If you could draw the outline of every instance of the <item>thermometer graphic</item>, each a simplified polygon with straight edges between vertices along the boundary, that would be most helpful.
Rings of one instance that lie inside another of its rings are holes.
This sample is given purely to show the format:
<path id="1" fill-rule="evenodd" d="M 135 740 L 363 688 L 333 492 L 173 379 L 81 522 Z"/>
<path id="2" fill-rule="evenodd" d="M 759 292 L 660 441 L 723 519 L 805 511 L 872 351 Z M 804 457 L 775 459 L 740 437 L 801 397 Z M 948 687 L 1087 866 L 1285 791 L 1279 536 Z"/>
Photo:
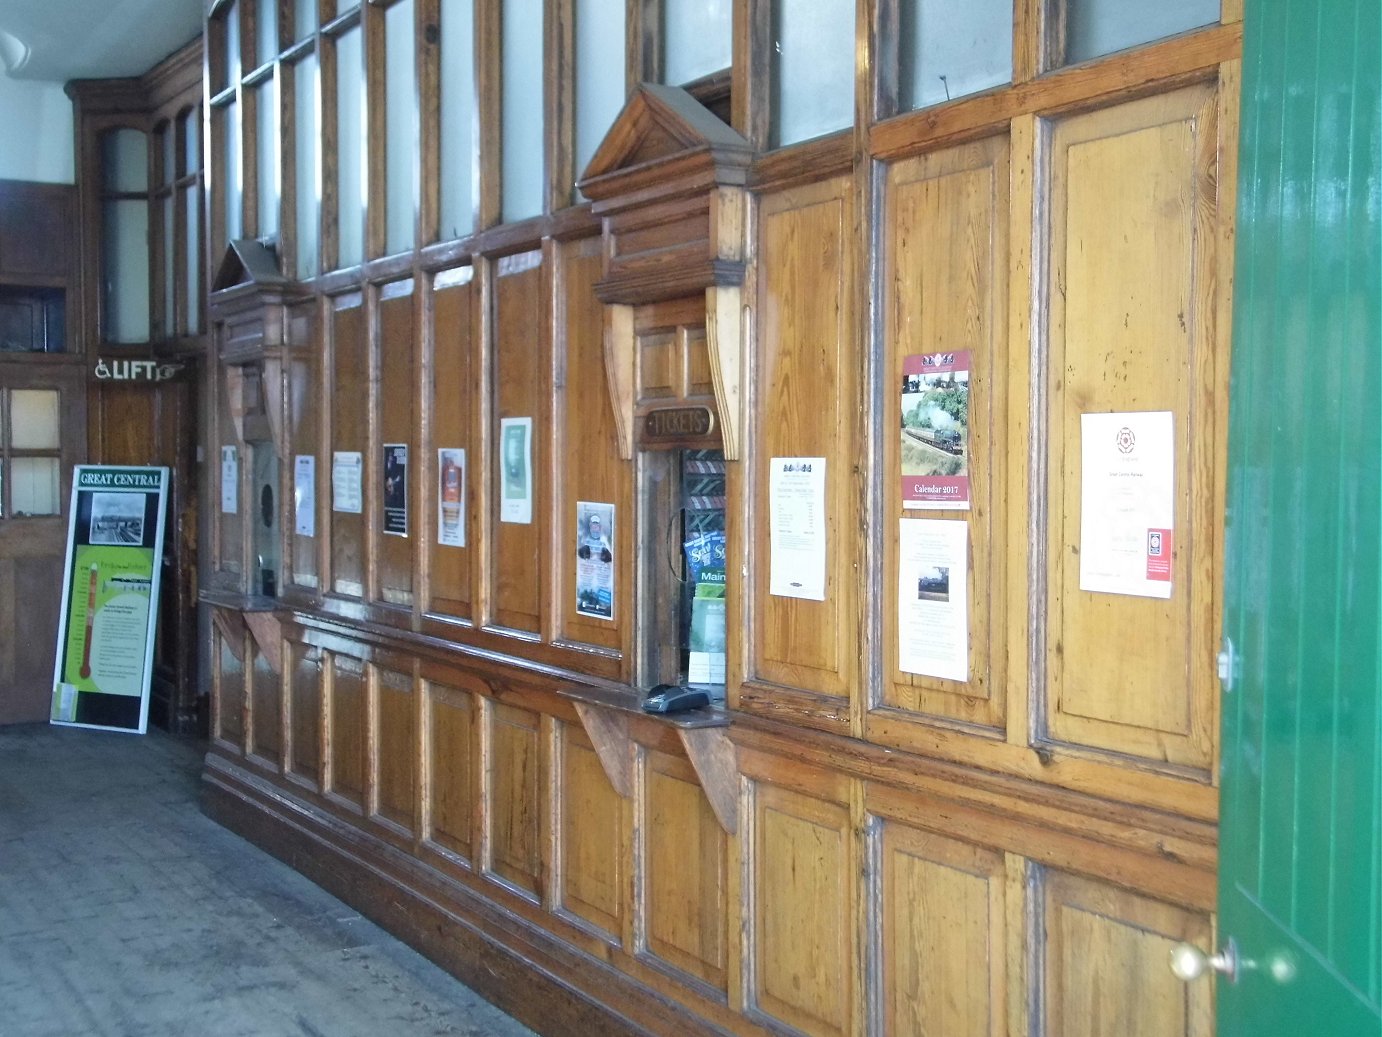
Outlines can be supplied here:
<path id="1" fill-rule="evenodd" d="M 79 673 L 81 679 L 89 679 L 91 675 L 90 657 L 95 606 L 98 583 L 98 564 L 93 564 L 90 569 L 82 662 Z"/>

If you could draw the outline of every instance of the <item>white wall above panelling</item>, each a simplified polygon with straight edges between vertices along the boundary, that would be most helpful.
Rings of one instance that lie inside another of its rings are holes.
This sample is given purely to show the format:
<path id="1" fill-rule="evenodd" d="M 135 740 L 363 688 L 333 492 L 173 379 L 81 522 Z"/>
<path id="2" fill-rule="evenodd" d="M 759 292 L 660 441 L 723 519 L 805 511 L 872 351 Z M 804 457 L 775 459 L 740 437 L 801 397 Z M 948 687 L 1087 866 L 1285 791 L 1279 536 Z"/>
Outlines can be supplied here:
<path id="1" fill-rule="evenodd" d="M 0 179 L 74 183 L 74 128 L 72 104 L 60 84 L 51 82 L 28 82 L 11 79 L 0 73 L 0 126 L 4 127 L 5 143 L 0 148 Z"/>

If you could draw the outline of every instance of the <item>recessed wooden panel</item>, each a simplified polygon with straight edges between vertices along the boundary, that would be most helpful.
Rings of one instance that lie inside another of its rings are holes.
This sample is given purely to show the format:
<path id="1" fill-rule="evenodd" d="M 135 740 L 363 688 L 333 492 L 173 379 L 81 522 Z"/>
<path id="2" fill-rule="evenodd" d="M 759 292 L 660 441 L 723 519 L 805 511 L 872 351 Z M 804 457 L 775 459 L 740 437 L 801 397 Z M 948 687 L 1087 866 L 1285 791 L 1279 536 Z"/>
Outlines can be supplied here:
<path id="1" fill-rule="evenodd" d="M 684 328 L 684 343 L 683 348 L 686 361 L 687 396 L 713 396 L 714 388 L 705 327 Z"/>
<path id="2" fill-rule="evenodd" d="M 364 806 L 365 768 L 366 683 L 363 664 L 356 660 L 338 656 L 333 658 L 330 715 L 330 792 L 359 806 Z"/>
<path id="3" fill-rule="evenodd" d="M 853 867 L 848 809 L 778 787 L 759 784 L 755 797 L 752 891 L 754 939 L 752 972 L 756 1006 L 771 1016 L 811 1034 L 843 1034 L 849 1032 L 853 1000 L 853 916 L 849 877 Z"/>
<path id="4" fill-rule="evenodd" d="M 411 676 L 378 667 L 375 671 L 377 694 L 377 735 L 376 740 L 377 810 L 378 814 L 412 832 L 415 822 L 415 763 L 417 756 L 415 702 Z"/>
<path id="5" fill-rule="evenodd" d="M 677 376 L 679 354 L 677 337 L 674 331 L 661 330 L 638 335 L 636 360 L 638 375 L 638 398 L 640 402 L 671 398 L 678 395 L 680 380 Z"/>
<path id="6" fill-rule="evenodd" d="M 1216 592 L 1215 467 L 1222 418 L 1224 358 L 1214 356 L 1217 121 L 1215 93 L 1211 86 L 1197 86 L 1061 121 L 1052 132 L 1052 283 L 1062 287 L 1050 296 L 1048 479 L 1049 483 L 1047 722 L 1051 738 L 1207 769 L 1212 757 L 1213 598 Z M 1175 533 L 1170 600 L 1080 591 L 1081 414 L 1126 411 L 1171 411 L 1174 424 Z"/>
<path id="7" fill-rule="evenodd" d="M 430 808 L 430 826 L 427 837 L 435 844 L 466 859 L 472 858 L 473 829 L 475 800 L 475 760 L 474 727 L 475 709 L 471 696 L 463 691 L 431 683 L 428 691 L 430 712 L 428 753 Z"/>
<path id="8" fill-rule="evenodd" d="M 251 719 L 252 727 L 252 749 L 255 756 L 277 767 L 282 757 L 282 694 L 280 677 L 273 672 L 266 657 L 251 642 L 250 654 L 253 660 L 250 682 L 252 693 Z"/>
<path id="9" fill-rule="evenodd" d="M 419 506 L 422 473 L 430 469 L 417 455 L 415 432 L 417 387 L 415 368 L 415 299 L 411 281 L 384 286 L 378 306 L 379 332 L 379 439 L 374 448 L 381 486 L 387 486 L 382 450 L 385 444 L 403 444 L 407 451 L 407 523 L 406 536 L 386 533 L 382 491 L 378 499 L 378 595 L 384 603 L 411 607 L 413 595 L 413 547 L 426 528 Z"/>
<path id="10" fill-rule="evenodd" d="M 605 309 L 594 294 L 594 284 L 602 275 L 600 238 L 589 238 L 564 245 L 561 255 L 561 296 L 565 310 L 565 379 L 561 450 L 564 461 L 561 472 L 563 496 L 557 514 L 565 560 L 560 568 L 559 597 L 562 636 L 568 640 L 619 650 L 631 619 L 629 613 L 635 544 L 633 516 L 630 505 L 631 465 L 619 458 L 617 435 L 606 379 L 603 338 Z M 575 610 L 576 504 L 579 500 L 615 504 L 614 550 L 615 582 L 614 621 L 578 615 Z"/>
<path id="11" fill-rule="evenodd" d="M 214 484 L 218 490 L 212 503 L 212 514 L 216 533 L 215 558 L 217 569 L 223 573 L 239 575 L 242 571 L 245 533 L 244 516 L 251 504 L 243 498 L 244 478 L 239 478 L 236 488 L 236 510 L 232 513 L 223 510 L 220 492 L 221 482 L 221 462 L 225 447 L 235 449 L 239 472 L 242 476 L 249 461 L 249 454 L 244 444 L 238 442 L 227 399 L 224 381 L 218 387 L 217 456 L 210 460 L 217 466 Z M 140 419 L 136 417 L 130 420 L 130 425 L 137 425 Z M 144 421 L 151 421 L 151 415 L 146 415 Z"/>
<path id="12" fill-rule="evenodd" d="M 216 719 L 216 736 L 242 750 L 244 746 L 244 715 L 246 703 L 246 676 L 243 664 L 222 635 L 216 632 L 214 639 L 218 661 Z"/>
<path id="13" fill-rule="evenodd" d="M 1002 646 L 993 642 L 1003 631 L 1005 595 L 1003 545 L 1005 501 L 1001 492 L 1010 460 L 1001 448 L 1007 364 L 1007 248 L 1009 162 L 1007 138 L 995 138 L 918 156 L 890 167 L 887 179 L 883 292 L 888 364 L 884 387 L 884 471 L 887 512 L 884 541 L 884 672 L 892 675 L 882 694 L 884 705 L 996 727 L 1004 721 Z M 968 525 L 969 680 L 962 682 L 906 673 L 899 669 L 897 522 L 899 518 L 965 520 Z M 962 435 L 970 482 L 971 508 L 940 511 L 903 508 L 901 496 L 902 452 L 928 449 L 902 434 L 900 387 L 905 357 L 921 354 L 969 351 L 971 357 L 968 424 Z"/>
<path id="14" fill-rule="evenodd" d="M 1184 982 L 1173 976 L 1168 965 L 1172 948 L 1182 940 L 1209 947 L 1211 927 L 1208 917 L 1092 881 L 1053 873 L 1046 878 L 1043 902 L 1045 997 L 1043 1032 L 1070 1037 L 1207 1037 L 1212 1031 L 1212 982 Z"/>
<path id="15" fill-rule="evenodd" d="M 528 523 L 500 522 L 503 472 L 501 464 L 494 465 L 493 551 L 490 558 L 493 577 L 493 620 L 501 626 L 537 633 L 541 625 L 541 564 L 546 512 L 546 441 L 550 439 L 544 386 L 548 384 L 546 306 L 540 251 L 502 258 L 496 264 L 495 291 L 495 377 L 496 411 L 490 433 L 496 444 L 500 442 L 500 419 L 531 417 L 532 522 Z"/>
<path id="16" fill-rule="evenodd" d="M 540 889 L 541 846 L 540 743 L 540 722 L 537 714 L 497 704 L 491 713 L 489 767 L 485 815 L 488 822 L 489 868 L 496 876 L 536 896 Z"/>
<path id="17" fill-rule="evenodd" d="M 687 761 L 651 750 L 646 755 L 643 810 L 642 917 L 645 932 L 640 942 L 649 952 L 666 963 L 719 989 L 725 988 L 727 963 L 727 838 L 703 793 L 694 772 Z"/>
<path id="18" fill-rule="evenodd" d="M 853 315 L 852 197 L 848 180 L 842 178 L 766 196 L 761 203 L 759 245 L 761 274 L 758 296 L 758 445 L 752 475 L 757 504 L 750 548 L 754 560 L 753 591 L 756 604 L 750 676 L 830 695 L 847 695 L 857 662 L 856 595 L 853 579 L 859 497 L 855 474 L 854 421 L 858 414 L 855 386 L 860 361 Z M 826 600 L 815 601 L 769 595 L 769 473 L 772 456 L 826 457 Z"/>
<path id="19" fill-rule="evenodd" d="M 291 675 L 290 724 L 291 736 L 290 767 L 293 774 L 314 784 L 320 782 L 321 752 L 321 698 L 322 670 L 320 650 L 312 646 L 290 642 Z"/>
<path id="20" fill-rule="evenodd" d="M 561 799 L 561 841 L 560 902 L 562 907 L 606 933 L 616 943 L 622 936 L 625 896 L 624 845 L 624 801 L 613 788 L 590 741 L 581 729 L 563 724 L 560 789 Z"/>
<path id="21" fill-rule="evenodd" d="M 316 476 L 316 535 L 310 537 L 298 535 L 294 521 L 288 524 L 290 561 L 288 577 L 290 583 L 313 589 L 319 587 L 319 545 L 327 530 L 322 527 L 322 502 L 329 502 L 330 458 L 321 454 L 320 425 L 322 413 L 322 396 L 320 380 L 320 336 L 315 303 L 294 308 L 289 315 L 289 336 L 293 346 L 293 358 L 287 366 L 289 467 L 294 472 L 296 456 L 313 456 Z"/>
<path id="22" fill-rule="evenodd" d="M 952 1037 L 998 1037 L 1007 1032 L 1006 1002 L 1005 867 L 1002 854 L 891 822 L 884 823 L 881 838 L 882 899 L 879 913 L 882 941 L 884 1033 L 900 1037 L 942 1034 Z"/>
<path id="23" fill-rule="evenodd" d="M 423 460 L 434 482 L 437 449 L 465 449 L 467 464 L 465 498 L 462 502 L 468 545 L 476 538 L 475 513 L 470 503 L 476 499 L 475 479 L 482 470 L 474 441 L 473 322 L 473 288 L 469 268 L 440 274 L 432 295 L 432 356 L 430 368 L 431 401 L 430 410 L 431 437 L 428 457 Z M 430 612 L 469 618 L 471 614 L 472 588 L 472 548 L 436 544 L 435 519 L 419 514 L 418 534 L 430 553 Z"/>
<path id="24" fill-rule="evenodd" d="M 369 491 L 368 473 L 372 470 L 368 436 L 369 366 L 363 305 L 356 297 L 333 310 L 332 354 L 334 381 L 331 406 L 331 450 L 336 451 L 360 452 L 363 459 L 363 508 L 370 508 L 375 498 Z M 364 593 L 366 568 L 365 547 L 365 513 L 336 512 L 333 507 L 331 514 L 331 588 L 335 594 L 361 598 Z M 327 467 L 326 490 L 330 499 L 332 457 L 328 456 L 322 460 Z"/>

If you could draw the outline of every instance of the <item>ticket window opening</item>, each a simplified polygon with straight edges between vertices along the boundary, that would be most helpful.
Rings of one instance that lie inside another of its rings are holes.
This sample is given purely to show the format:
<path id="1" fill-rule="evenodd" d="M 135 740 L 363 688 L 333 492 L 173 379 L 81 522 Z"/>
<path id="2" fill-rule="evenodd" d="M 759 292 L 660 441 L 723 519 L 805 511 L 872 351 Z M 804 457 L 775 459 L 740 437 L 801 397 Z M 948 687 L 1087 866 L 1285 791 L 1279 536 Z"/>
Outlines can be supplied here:
<path id="1" fill-rule="evenodd" d="M 689 685 L 705 689 L 714 701 L 723 701 L 725 693 L 726 623 L 725 460 L 719 449 L 683 449 L 640 452 L 641 525 L 639 543 L 648 547 L 639 555 L 640 600 L 643 604 L 638 649 L 638 678 L 644 689 L 661 683 Z"/>
<path id="2" fill-rule="evenodd" d="M 256 443 L 251 445 L 253 460 L 253 498 L 251 505 L 253 537 L 252 593 L 273 598 L 277 593 L 277 577 L 280 567 L 279 505 L 279 463 L 276 451 L 272 444 Z"/>

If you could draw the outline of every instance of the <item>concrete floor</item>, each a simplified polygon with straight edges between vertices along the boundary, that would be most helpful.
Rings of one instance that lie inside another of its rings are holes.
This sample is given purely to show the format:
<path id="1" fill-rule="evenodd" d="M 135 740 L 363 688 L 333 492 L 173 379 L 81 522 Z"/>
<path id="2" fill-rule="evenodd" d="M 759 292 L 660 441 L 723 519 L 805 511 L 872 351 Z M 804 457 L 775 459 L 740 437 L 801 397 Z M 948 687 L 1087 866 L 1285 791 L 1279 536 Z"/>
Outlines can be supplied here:
<path id="1" fill-rule="evenodd" d="M 6 1037 L 288 1037 L 406 1037 L 410 1035 L 527 1036 L 530 1031 L 303 877 L 203 816 L 197 806 L 201 752 L 197 745 L 157 733 L 142 737 L 45 726 L 0 727 L 0 1033 Z"/>

